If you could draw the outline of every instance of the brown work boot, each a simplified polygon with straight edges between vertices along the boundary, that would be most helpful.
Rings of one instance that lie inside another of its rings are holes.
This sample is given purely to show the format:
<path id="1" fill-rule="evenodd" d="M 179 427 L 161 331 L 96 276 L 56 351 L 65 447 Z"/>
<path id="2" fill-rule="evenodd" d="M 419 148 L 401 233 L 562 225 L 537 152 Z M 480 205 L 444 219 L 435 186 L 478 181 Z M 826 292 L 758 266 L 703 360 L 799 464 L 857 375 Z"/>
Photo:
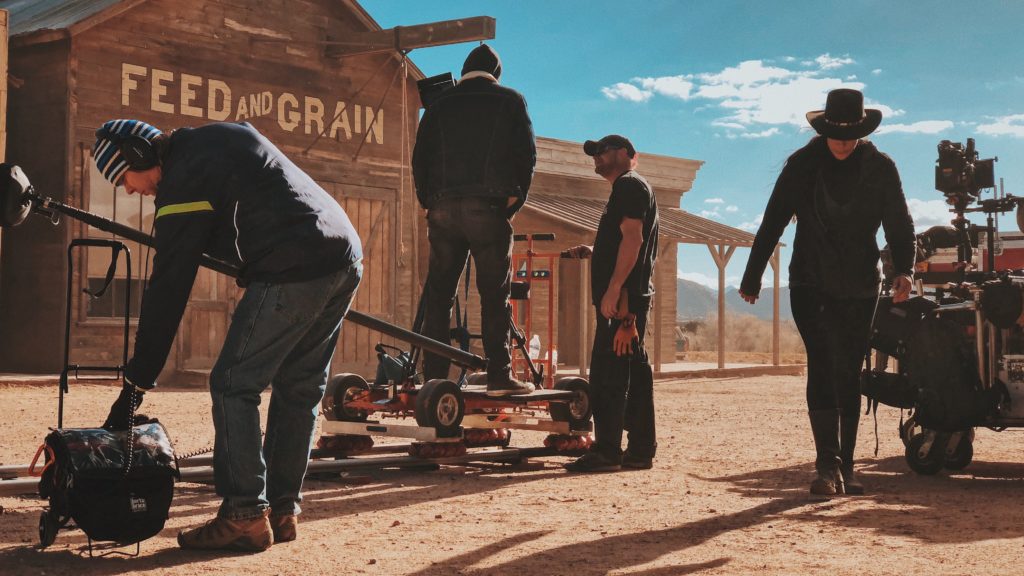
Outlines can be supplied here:
<path id="1" fill-rule="evenodd" d="M 264 551 L 271 547 L 274 542 L 274 535 L 267 517 L 267 511 L 264 514 L 254 518 L 235 520 L 221 517 L 217 517 L 196 528 L 179 532 L 177 539 L 180 547 L 187 549 L 212 550 L 235 550 L 257 552 Z"/>
<path id="2" fill-rule="evenodd" d="M 295 540 L 297 536 L 297 516 L 293 514 L 287 515 L 271 515 L 269 518 L 270 525 L 273 533 L 274 543 L 280 543 L 287 542 Z"/>

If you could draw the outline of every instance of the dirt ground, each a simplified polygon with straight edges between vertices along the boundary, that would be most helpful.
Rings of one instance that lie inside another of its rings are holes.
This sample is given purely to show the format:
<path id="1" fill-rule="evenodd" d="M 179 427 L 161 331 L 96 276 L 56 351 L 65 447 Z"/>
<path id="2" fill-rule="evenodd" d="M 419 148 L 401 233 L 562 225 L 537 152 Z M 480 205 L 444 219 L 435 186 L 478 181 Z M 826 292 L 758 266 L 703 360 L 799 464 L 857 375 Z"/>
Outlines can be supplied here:
<path id="1" fill-rule="evenodd" d="M 878 413 L 879 451 L 875 457 L 872 419 L 864 417 L 858 456 L 868 496 L 817 500 L 807 495 L 813 452 L 799 376 L 661 382 L 655 384 L 660 449 L 654 470 L 571 476 L 560 467 L 567 457 L 536 459 L 537 466 L 494 465 L 449 467 L 434 472 L 372 471 L 362 480 L 307 482 L 298 541 L 277 545 L 263 554 L 199 553 L 177 549 L 175 533 L 214 515 L 218 501 L 209 485 L 179 484 L 169 521 L 161 535 L 142 543 L 140 558 L 112 555 L 88 559 L 82 532 L 62 531 L 52 547 L 38 551 L 36 528 L 43 501 L 30 498 L 0 497 L 0 574 L 84 575 L 134 573 L 187 575 L 208 574 L 400 574 L 431 575 L 640 574 L 648 576 L 687 574 L 1019 574 L 1024 553 L 1024 524 L 1021 520 L 1024 473 L 1024 434 L 979 431 L 975 446 L 976 461 L 963 472 L 922 478 L 908 470 L 897 433 L 899 411 L 885 408 Z M 51 387 L 0 384 L 0 464 L 27 464 L 55 417 L 57 395 Z M 207 396 L 199 391 L 161 390 L 147 396 L 145 411 L 162 419 L 181 453 L 203 447 L 213 438 Z M 99 386 L 78 384 L 67 398 L 66 424 L 85 427 L 101 420 L 115 392 Z M 541 434 L 516 432 L 512 445 L 540 445 Z"/>

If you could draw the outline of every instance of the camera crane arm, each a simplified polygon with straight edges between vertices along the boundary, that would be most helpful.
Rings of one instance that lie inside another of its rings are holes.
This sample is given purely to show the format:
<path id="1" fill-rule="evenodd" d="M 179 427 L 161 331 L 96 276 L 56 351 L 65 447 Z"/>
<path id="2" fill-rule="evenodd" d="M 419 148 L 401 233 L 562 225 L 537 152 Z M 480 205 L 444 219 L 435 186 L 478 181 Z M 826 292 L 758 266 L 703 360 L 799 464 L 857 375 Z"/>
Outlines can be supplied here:
<path id="1" fill-rule="evenodd" d="M 0 227 L 12 227 L 20 225 L 30 213 L 46 216 L 54 225 L 59 224 L 61 214 L 102 230 L 149 247 L 154 247 L 154 237 L 139 230 L 38 194 L 19 167 L 0 162 Z M 447 358 L 457 365 L 476 370 L 486 369 L 486 359 L 394 325 L 372 316 L 350 309 L 345 318 L 354 323 L 419 347 L 427 351 Z M 230 263 L 203 254 L 200 262 L 202 266 L 234 278 L 239 278 L 239 269 Z"/>

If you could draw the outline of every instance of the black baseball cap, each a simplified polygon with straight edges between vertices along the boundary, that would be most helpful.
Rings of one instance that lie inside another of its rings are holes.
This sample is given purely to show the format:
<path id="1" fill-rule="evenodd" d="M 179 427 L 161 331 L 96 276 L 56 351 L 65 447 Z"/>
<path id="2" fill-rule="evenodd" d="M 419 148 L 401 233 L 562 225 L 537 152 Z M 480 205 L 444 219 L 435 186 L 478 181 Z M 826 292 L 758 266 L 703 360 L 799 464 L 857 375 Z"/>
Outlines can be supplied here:
<path id="1" fill-rule="evenodd" d="M 597 141 L 587 140 L 583 146 L 584 152 L 589 156 L 595 156 L 610 148 L 623 148 L 627 150 L 629 157 L 634 157 L 636 153 L 635 149 L 631 142 L 624 136 L 612 134 L 604 137 Z"/>

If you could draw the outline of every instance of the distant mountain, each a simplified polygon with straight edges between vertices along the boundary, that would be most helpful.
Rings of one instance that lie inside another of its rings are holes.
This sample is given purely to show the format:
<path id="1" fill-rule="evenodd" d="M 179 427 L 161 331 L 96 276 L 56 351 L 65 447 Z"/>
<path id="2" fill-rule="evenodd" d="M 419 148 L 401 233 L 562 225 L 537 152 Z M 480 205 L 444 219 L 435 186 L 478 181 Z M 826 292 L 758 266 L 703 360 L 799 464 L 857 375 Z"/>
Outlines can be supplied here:
<path id="1" fill-rule="evenodd" d="M 710 313 L 717 313 L 718 308 L 717 297 L 717 291 L 695 282 L 677 278 L 677 318 L 684 319 L 704 318 Z M 754 305 L 749 305 L 739 296 L 738 289 L 730 286 L 726 291 L 725 303 L 727 313 L 732 314 L 736 313 L 753 315 L 759 318 L 770 320 L 772 316 L 772 289 L 769 287 L 762 289 L 761 296 Z M 792 319 L 788 286 L 780 288 L 780 319 Z"/>

